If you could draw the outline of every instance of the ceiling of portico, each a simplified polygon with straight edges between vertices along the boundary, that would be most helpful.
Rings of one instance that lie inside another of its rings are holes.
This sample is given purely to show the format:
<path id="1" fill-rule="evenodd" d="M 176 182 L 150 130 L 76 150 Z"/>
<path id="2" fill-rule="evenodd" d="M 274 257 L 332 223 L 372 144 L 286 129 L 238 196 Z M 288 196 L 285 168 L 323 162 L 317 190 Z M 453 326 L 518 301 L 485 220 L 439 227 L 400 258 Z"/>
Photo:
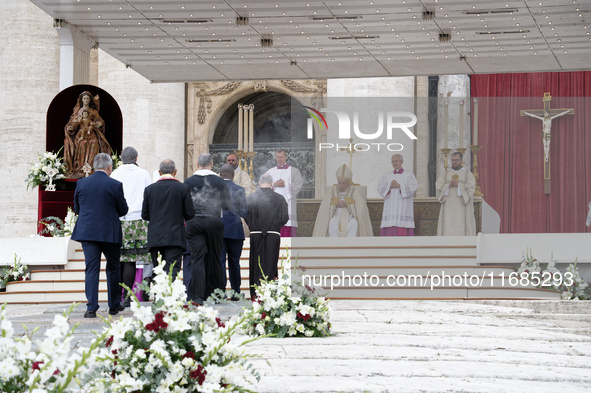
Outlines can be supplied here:
<path id="1" fill-rule="evenodd" d="M 100 48 L 154 82 L 275 79 L 340 78 L 452 74 L 557 71 L 590 69 L 591 49 L 591 1 L 587 0 L 345 0 L 106 0 L 30 0 L 55 19 L 64 20 L 95 40 Z M 271 46 L 263 47 L 261 39 L 271 39 Z M 452 40 L 439 40 L 442 33 Z M 248 18 L 243 26 L 237 18 Z"/>

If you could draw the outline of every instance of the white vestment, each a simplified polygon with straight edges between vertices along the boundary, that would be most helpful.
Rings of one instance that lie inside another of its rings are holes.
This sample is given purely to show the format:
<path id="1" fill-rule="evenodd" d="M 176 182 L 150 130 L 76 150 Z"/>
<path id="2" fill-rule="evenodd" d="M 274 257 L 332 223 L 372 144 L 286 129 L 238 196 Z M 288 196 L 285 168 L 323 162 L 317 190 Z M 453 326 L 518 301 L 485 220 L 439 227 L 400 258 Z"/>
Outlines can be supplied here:
<path id="1" fill-rule="evenodd" d="M 473 202 L 473 197 L 475 190 L 476 184 L 474 176 L 465 166 L 458 170 L 451 169 L 441 174 L 436 182 L 437 198 L 441 204 L 437 232 L 438 236 L 476 236 L 476 227 Z M 454 175 L 458 175 L 458 187 L 450 187 L 449 185 Z"/>
<path id="2" fill-rule="evenodd" d="M 233 182 L 238 185 L 244 188 L 247 197 L 257 189 L 255 188 L 248 172 L 243 170 L 238 166 L 234 172 L 234 177 Z"/>
<path id="3" fill-rule="evenodd" d="M 285 187 L 274 187 L 274 191 L 284 197 L 288 205 L 289 220 L 284 226 L 290 226 L 297 227 L 297 196 L 303 185 L 303 179 L 299 170 L 291 166 L 284 169 L 280 169 L 276 167 L 271 168 L 265 173 L 271 175 L 274 183 L 279 180 L 283 180 L 285 183 Z"/>
<path id="4" fill-rule="evenodd" d="M 128 213 L 120 219 L 127 221 L 137 220 L 141 219 L 141 213 L 145 187 L 152 184 L 150 176 L 147 171 L 134 164 L 123 164 L 111 172 L 111 178 L 115 179 L 123 183 L 123 189 L 126 201 L 129 208 Z"/>
<path id="5" fill-rule="evenodd" d="M 408 228 L 415 228 L 413 208 L 413 195 L 419 186 L 416 178 L 412 172 L 408 171 L 401 173 L 394 174 L 394 171 L 390 171 L 382 176 L 378 183 L 377 190 L 380 195 L 384 198 L 384 204 L 382 217 L 381 228 L 395 227 Z M 395 180 L 400 184 L 400 188 L 390 188 L 391 180 Z"/>
<path id="6" fill-rule="evenodd" d="M 589 204 L 589 209 L 588 214 L 586 220 L 586 226 L 591 226 L 591 201 Z"/>
<path id="7" fill-rule="evenodd" d="M 333 237 L 369 237 L 373 236 L 372 228 L 366 201 L 362 194 L 356 186 L 350 186 L 346 191 L 342 193 L 338 191 L 338 186 L 333 186 L 324 198 L 319 209 L 313 233 L 313 237 L 324 237 L 328 236 Z M 336 205 L 341 200 L 347 202 L 347 208 L 337 208 Z"/>

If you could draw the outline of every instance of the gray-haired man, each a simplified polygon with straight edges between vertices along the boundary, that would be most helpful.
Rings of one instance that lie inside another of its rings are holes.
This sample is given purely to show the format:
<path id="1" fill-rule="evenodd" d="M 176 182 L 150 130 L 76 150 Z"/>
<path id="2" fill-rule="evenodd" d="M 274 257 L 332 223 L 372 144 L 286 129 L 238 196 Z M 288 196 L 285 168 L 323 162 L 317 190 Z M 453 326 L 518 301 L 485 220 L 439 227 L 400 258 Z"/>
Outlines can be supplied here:
<path id="1" fill-rule="evenodd" d="M 96 312 L 99 308 L 98 299 L 98 291 L 101 253 L 105 254 L 109 314 L 114 315 L 126 308 L 121 303 L 120 249 L 122 241 L 122 232 L 119 217 L 124 216 L 128 211 L 128 206 L 125 199 L 122 183 L 109 177 L 112 171 L 112 160 L 107 153 L 98 153 L 94 159 L 95 174 L 77 181 L 74 197 L 74 212 L 79 215 L 72 234 L 71 239 L 81 242 L 85 258 L 85 290 L 87 301 L 87 310 L 83 317 L 90 318 L 96 318 Z"/>

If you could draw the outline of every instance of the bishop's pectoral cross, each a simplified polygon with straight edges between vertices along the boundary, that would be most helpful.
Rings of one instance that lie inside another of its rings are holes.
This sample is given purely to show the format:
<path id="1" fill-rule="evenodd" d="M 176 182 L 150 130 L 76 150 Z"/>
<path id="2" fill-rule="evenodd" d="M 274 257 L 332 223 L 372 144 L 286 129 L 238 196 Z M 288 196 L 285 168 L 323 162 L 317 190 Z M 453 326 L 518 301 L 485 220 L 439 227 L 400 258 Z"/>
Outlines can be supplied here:
<path id="1" fill-rule="evenodd" d="M 529 116 L 541 120 L 543 123 L 543 130 L 542 128 L 543 136 L 544 158 L 544 190 L 545 194 L 550 194 L 550 154 L 551 130 L 552 120 L 558 117 L 568 114 L 574 115 L 574 108 L 562 109 L 551 109 L 550 106 L 551 96 L 549 92 L 545 92 L 543 98 L 544 108 L 535 110 L 520 110 L 520 116 Z"/>

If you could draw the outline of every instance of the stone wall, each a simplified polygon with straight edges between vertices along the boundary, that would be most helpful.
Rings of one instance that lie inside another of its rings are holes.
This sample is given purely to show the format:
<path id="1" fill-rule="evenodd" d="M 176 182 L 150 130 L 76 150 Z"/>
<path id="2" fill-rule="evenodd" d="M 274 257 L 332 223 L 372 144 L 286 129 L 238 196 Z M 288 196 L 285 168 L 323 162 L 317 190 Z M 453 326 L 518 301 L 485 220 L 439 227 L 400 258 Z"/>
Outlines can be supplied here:
<path id="1" fill-rule="evenodd" d="M 153 174 L 163 159 L 169 158 L 174 160 L 178 168 L 177 178 L 183 180 L 185 175 L 183 170 L 185 137 L 185 85 L 181 83 L 154 84 L 136 72 L 103 51 L 99 49 L 98 64 L 98 86 L 110 93 L 118 103 L 121 109 L 123 118 L 123 146 L 133 146 L 138 152 L 138 165 Z"/>
<path id="2" fill-rule="evenodd" d="M 26 189 L 25 179 L 31 166 L 37 159 L 37 153 L 45 152 L 46 110 L 59 89 L 59 37 L 53 26 L 52 18 L 27 0 L 0 1 L 0 14 L 2 18 L 0 30 L 0 106 L 0 146 L 2 151 L 0 169 L 3 175 L 0 184 L 0 237 L 25 237 L 35 233 L 37 220 L 37 189 Z"/>

